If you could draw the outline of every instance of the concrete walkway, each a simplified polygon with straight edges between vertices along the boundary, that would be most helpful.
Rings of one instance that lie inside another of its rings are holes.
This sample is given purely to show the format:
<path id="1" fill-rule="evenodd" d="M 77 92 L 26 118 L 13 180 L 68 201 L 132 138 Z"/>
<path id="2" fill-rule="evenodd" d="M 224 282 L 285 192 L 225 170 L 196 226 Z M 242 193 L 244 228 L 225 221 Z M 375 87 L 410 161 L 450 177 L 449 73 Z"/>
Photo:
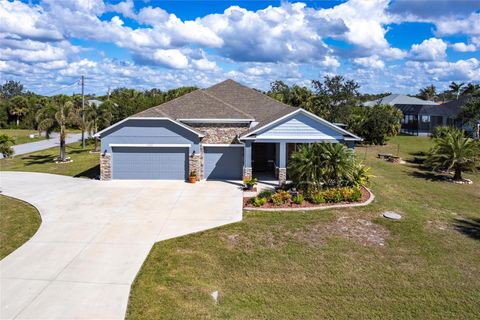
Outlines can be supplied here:
<path id="1" fill-rule="evenodd" d="M 20 155 L 47 149 L 54 147 L 59 147 L 58 133 L 53 133 L 50 139 L 43 140 L 29 143 L 21 144 L 13 146 L 14 151 L 14 155 Z M 68 134 L 66 140 L 66 144 L 74 143 L 81 140 L 81 136 L 80 132 L 75 134 Z M 1 154 L 0 158 L 4 158 Z"/>
<path id="2" fill-rule="evenodd" d="M 37 207 L 42 216 L 42 224 L 34 237 L 0 262 L 0 319 L 124 319 L 131 285 L 154 242 L 242 220 L 242 193 L 237 185 L 225 182 L 202 182 L 194 185 L 176 181 L 100 181 L 37 173 L 0 172 L 2 194 L 25 200 Z"/>

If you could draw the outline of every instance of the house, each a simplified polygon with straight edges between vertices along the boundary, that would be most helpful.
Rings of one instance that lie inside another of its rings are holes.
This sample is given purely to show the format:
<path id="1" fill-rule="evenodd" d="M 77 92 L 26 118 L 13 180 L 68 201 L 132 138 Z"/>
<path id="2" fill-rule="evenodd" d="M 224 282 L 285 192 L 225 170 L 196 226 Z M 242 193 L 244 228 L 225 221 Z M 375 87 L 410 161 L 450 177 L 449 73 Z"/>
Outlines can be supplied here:
<path id="1" fill-rule="evenodd" d="M 417 135 L 430 135 L 436 126 L 453 123 L 455 118 L 458 113 L 453 109 L 449 107 L 443 107 L 434 102 L 423 100 L 405 95 L 393 94 L 382 98 L 364 103 L 365 106 L 372 106 L 378 104 L 388 104 L 396 107 L 400 109 L 404 116 L 401 122 L 401 132 L 406 134 Z"/>
<path id="2" fill-rule="evenodd" d="M 187 179 L 190 172 L 195 171 L 199 179 L 226 179 L 239 180 L 243 177 L 261 174 L 275 175 L 281 184 L 286 180 L 289 155 L 293 152 L 298 144 L 317 142 L 343 143 L 352 149 L 361 138 L 305 110 L 288 106 L 265 95 L 231 80 L 227 80 L 208 88 L 197 90 L 155 107 L 146 110 L 123 120 L 96 134 L 101 140 L 102 153 L 100 161 L 101 179 Z"/>

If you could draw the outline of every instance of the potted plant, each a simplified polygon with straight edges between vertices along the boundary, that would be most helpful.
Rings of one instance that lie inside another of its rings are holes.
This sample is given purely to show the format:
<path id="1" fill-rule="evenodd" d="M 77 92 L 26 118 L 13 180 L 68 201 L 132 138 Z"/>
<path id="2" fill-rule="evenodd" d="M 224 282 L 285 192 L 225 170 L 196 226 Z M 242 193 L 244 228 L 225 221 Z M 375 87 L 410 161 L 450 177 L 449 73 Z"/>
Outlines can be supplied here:
<path id="1" fill-rule="evenodd" d="M 253 190 L 253 188 L 257 183 L 258 180 L 255 178 L 249 177 L 245 177 L 243 181 L 244 184 L 246 189 L 249 190 Z"/>
<path id="2" fill-rule="evenodd" d="M 189 175 L 189 182 L 191 183 L 195 183 L 197 180 L 197 175 L 196 171 L 191 171 Z"/>

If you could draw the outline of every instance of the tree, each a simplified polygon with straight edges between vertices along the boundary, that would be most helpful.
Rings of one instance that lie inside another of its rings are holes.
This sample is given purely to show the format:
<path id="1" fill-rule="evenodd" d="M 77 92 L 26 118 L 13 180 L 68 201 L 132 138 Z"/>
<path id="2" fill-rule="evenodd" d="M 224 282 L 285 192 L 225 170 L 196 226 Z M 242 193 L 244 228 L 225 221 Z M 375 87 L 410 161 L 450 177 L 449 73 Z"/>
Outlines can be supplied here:
<path id="1" fill-rule="evenodd" d="M 344 145 L 339 143 L 334 144 L 328 143 L 301 144 L 299 149 L 292 154 L 289 161 L 289 174 L 296 186 L 300 188 L 318 188 L 323 186 L 328 187 L 335 187 L 349 185 L 355 185 L 365 183 L 367 176 L 367 171 L 365 167 L 356 161 L 353 152 Z"/>
<path id="2" fill-rule="evenodd" d="M 456 95 L 456 96 L 457 101 L 459 97 L 461 92 L 462 87 L 466 84 L 465 83 L 461 83 L 451 82 L 451 85 L 450 83 L 449 88 L 452 90 L 450 91 Z"/>
<path id="3" fill-rule="evenodd" d="M 21 118 L 26 115 L 29 110 L 28 106 L 28 102 L 26 98 L 21 96 L 14 96 L 9 102 L 9 112 L 11 115 L 16 117 L 16 125 L 18 128 L 20 121 Z"/>
<path id="4" fill-rule="evenodd" d="M 59 109 L 50 101 L 48 101 L 38 110 L 35 116 L 36 121 L 39 134 L 43 131 L 45 131 L 45 136 L 48 140 L 50 137 L 50 135 L 58 124 L 55 119 L 55 115 Z"/>
<path id="5" fill-rule="evenodd" d="M 11 80 L 6 82 L 2 85 L 0 87 L 0 96 L 8 100 L 16 96 L 20 96 L 23 95 L 23 91 L 24 87 L 21 83 L 16 81 Z"/>
<path id="6" fill-rule="evenodd" d="M 386 143 L 388 137 L 395 136 L 400 132 L 401 122 L 403 115 L 399 109 L 393 106 L 380 104 L 370 107 L 357 107 L 353 108 L 351 113 L 347 122 L 348 128 L 353 132 L 363 138 L 366 143 L 382 145 Z"/>
<path id="7" fill-rule="evenodd" d="M 318 80 L 313 80 L 312 85 L 316 94 L 315 105 L 314 109 L 316 114 L 332 122 L 346 122 L 351 108 L 357 104 L 359 99 L 359 84 L 352 80 L 346 80 L 341 76 L 325 76 L 323 82 Z"/>
<path id="8" fill-rule="evenodd" d="M 477 97 L 466 100 L 465 104 L 459 116 L 465 124 L 469 124 L 472 128 L 474 132 L 475 138 L 480 138 L 479 126 L 480 120 L 480 97 Z"/>
<path id="9" fill-rule="evenodd" d="M 294 107 L 299 107 L 311 112 L 315 112 L 314 107 L 314 100 L 315 98 L 313 92 L 305 86 L 294 85 L 290 87 L 282 81 L 276 81 L 271 84 L 271 90 L 267 92 L 267 95 L 277 100 Z"/>
<path id="10" fill-rule="evenodd" d="M 454 175 L 453 179 L 456 181 L 462 181 L 462 171 L 469 170 L 475 171 L 480 159 L 480 147 L 478 142 L 470 138 L 466 138 L 461 130 L 454 128 L 450 128 L 448 132 L 438 138 L 434 138 L 434 145 L 426 162 L 427 165 L 430 165 L 433 170 L 454 170 Z"/>
<path id="11" fill-rule="evenodd" d="M 105 102 L 101 104 L 92 103 L 85 109 L 86 129 L 89 135 L 96 134 L 99 130 L 99 128 L 104 128 L 109 126 L 113 116 L 110 110 L 111 103 Z M 95 138 L 95 143 L 94 152 L 98 151 L 98 139 Z"/>
<path id="12" fill-rule="evenodd" d="M 420 90 L 418 96 L 423 99 L 425 100 L 429 100 L 434 101 L 437 95 L 436 90 L 436 88 L 433 84 L 421 89 Z"/>
<path id="13" fill-rule="evenodd" d="M 473 83 L 468 83 L 462 93 L 462 95 L 469 95 L 467 94 L 474 95 L 480 95 L 480 85 L 478 84 Z"/>
<path id="14" fill-rule="evenodd" d="M 12 147 L 15 143 L 15 140 L 11 137 L 7 135 L 3 134 L 1 135 L 0 136 L 0 152 L 3 156 L 5 158 L 11 157 L 14 153 L 14 151 Z"/>

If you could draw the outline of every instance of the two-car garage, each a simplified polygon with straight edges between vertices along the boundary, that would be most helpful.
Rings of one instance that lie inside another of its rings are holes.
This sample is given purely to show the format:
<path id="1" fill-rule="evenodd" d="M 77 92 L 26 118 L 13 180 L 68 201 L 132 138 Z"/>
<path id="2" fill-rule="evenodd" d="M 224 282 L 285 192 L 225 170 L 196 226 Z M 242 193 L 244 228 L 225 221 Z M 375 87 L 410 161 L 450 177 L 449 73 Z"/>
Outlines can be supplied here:
<path id="1" fill-rule="evenodd" d="M 185 180 L 188 176 L 188 154 L 189 150 L 188 145 L 184 146 L 112 146 L 112 179 L 151 179 L 174 180 Z"/>
<path id="2" fill-rule="evenodd" d="M 188 177 L 188 160 L 189 146 L 170 145 L 112 145 L 112 150 L 111 167 L 113 179 L 147 179 L 170 180 L 186 180 Z M 210 145 L 203 147 L 204 175 L 204 179 L 226 179 L 239 180 L 242 178 L 243 156 L 243 146 L 239 145 L 229 146 L 221 145 L 217 146 Z"/>

